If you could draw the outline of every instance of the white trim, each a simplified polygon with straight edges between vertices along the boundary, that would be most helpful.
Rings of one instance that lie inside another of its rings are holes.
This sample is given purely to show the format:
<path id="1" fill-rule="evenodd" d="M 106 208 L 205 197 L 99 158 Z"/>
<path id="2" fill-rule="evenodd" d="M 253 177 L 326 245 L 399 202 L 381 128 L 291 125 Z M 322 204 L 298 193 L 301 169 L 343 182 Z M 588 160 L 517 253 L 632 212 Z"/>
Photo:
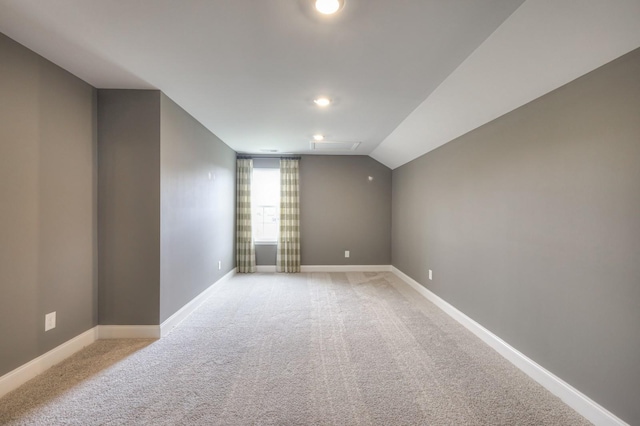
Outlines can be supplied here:
<path id="1" fill-rule="evenodd" d="M 387 272 L 391 271 L 392 265 L 301 265 L 301 272 Z"/>
<path id="2" fill-rule="evenodd" d="M 87 346 L 95 342 L 97 338 L 96 328 L 94 327 L 62 344 L 40 356 L 0 377 L 0 397 L 1 397 L 13 390 L 55 365 Z"/>
<path id="3" fill-rule="evenodd" d="M 164 337 L 170 333 L 175 327 L 192 313 L 210 296 L 215 285 L 226 281 L 235 275 L 237 269 L 234 268 L 218 280 L 212 284 L 171 316 L 160 325 L 160 333 L 158 337 Z"/>
<path id="4" fill-rule="evenodd" d="M 387 272 L 391 271 L 391 265 L 301 265 L 301 272 L 305 273 L 306 272 Z M 276 273 L 276 265 L 258 265 L 256 271 L 259 273 Z"/>
<path id="5" fill-rule="evenodd" d="M 115 339 L 152 338 L 156 339 L 161 337 L 159 325 L 97 325 L 97 339 Z"/>
<path id="6" fill-rule="evenodd" d="M 482 340 L 530 377 L 555 395 L 596 426 L 627 426 L 629 425 L 585 395 L 514 348 L 497 336 L 444 300 L 392 265 L 391 271 L 422 295 Z"/>

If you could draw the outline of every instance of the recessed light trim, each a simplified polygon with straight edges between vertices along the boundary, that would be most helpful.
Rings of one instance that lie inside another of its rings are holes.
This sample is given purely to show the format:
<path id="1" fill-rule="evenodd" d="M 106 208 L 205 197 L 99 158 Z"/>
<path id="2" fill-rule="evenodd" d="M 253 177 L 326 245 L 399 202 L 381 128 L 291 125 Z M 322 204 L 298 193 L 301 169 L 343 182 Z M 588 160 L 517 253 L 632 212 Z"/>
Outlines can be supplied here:
<path id="1" fill-rule="evenodd" d="M 320 107 L 326 107 L 330 105 L 331 104 L 331 100 L 325 97 L 319 97 L 321 98 L 314 99 L 314 101 L 313 102 Z"/>
<path id="2" fill-rule="evenodd" d="M 343 5 L 343 0 L 315 0 L 315 7 L 317 11 L 323 14 L 328 15 L 334 14 L 340 10 Z"/>

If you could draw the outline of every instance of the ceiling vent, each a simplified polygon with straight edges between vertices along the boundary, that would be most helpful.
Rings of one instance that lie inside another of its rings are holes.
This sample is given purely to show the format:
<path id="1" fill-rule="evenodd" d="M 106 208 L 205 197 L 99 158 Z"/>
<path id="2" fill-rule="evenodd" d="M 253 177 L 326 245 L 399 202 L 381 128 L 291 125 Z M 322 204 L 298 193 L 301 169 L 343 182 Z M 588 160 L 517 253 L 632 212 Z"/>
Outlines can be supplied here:
<path id="1" fill-rule="evenodd" d="M 325 141 L 311 141 L 310 146 L 311 150 L 318 151 L 355 151 L 361 143 L 359 142 L 347 142 Z"/>

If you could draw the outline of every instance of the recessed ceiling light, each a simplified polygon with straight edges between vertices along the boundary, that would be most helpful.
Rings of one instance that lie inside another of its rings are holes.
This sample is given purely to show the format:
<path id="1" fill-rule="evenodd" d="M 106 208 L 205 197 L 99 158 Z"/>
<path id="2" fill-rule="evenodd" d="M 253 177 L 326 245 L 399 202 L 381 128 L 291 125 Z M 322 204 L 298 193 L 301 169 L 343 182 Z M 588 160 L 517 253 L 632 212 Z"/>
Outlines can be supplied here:
<path id="1" fill-rule="evenodd" d="M 338 0 L 315 0 L 315 7 L 320 13 L 329 15 L 336 13 L 340 9 L 342 5 L 342 1 Z"/>
<path id="2" fill-rule="evenodd" d="M 316 134 L 312 136 L 315 141 L 322 141 L 324 138 L 324 136 L 320 134 Z"/>
<path id="3" fill-rule="evenodd" d="M 322 97 L 315 99 L 314 102 L 317 105 L 321 107 L 325 107 L 329 105 L 331 102 L 328 98 L 324 97 Z"/>

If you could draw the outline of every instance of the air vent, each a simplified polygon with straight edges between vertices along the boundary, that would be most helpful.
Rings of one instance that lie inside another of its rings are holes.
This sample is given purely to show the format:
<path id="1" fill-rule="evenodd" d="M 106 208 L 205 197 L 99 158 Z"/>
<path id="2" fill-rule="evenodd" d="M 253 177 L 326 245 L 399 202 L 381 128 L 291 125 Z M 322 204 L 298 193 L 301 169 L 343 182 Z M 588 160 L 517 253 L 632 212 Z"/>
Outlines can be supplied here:
<path id="1" fill-rule="evenodd" d="M 326 141 L 311 141 L 310 146 L 311 150 L 320 151 L 355 151 L 360 144 L 360 142 L 348 142 Z"/>

